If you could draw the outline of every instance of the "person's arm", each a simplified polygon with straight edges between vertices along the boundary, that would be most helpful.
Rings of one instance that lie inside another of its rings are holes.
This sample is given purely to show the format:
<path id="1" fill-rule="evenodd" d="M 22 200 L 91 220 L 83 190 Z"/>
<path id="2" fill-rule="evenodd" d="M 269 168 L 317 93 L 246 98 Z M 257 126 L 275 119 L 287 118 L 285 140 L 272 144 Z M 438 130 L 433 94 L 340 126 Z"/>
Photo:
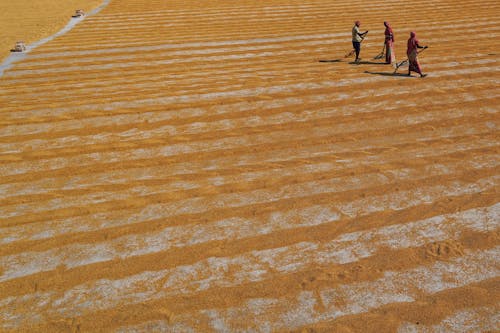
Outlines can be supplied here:
<path id="1" fill-rule="evenodd" d="M 355 32 L 357 36 L 361 37 L 362 39 L 368 32 L 368 30 L 362 33 L 360 32 L 358 27 L 356 25 L 353 30 L 353 32 Z"/>
<path id="2" fill-rule="evenodd" d="M 363 39 L 364 39 L 366 35 L 368 32 L 369 31 L 366 31 L 362 33 L 358 32 L 358 35 Z"/>
<path id="3" fill-rule="evenodd" d="M 417 42 L 416 46 L 417 48 L 421 49 L 425 49 L 428 47 L 426 46 L 420 46 Z"/>

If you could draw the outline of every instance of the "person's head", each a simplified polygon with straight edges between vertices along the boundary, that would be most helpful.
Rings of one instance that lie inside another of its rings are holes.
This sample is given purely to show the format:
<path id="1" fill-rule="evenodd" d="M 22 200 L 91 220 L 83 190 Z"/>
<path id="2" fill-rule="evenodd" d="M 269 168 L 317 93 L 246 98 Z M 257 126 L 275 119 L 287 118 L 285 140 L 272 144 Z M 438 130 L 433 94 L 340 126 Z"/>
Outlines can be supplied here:
<path id="1" fill-rule="evenodd" d="M 361 23 L 358 19 L 356 22 L 355 20 L 355 25 L 358 27 L 360 27 Z"/>
<path id="2" fill-rule="evenodd" d="M 384 21 L 384 25 L 385 27 L 389 27 L 390 26 L 388 22 L 386 21 Z"/>
<path id="3" fill-rule="evenodd" d="M 416 34 L 413 30 L 411 33 L 410 31 L 410 36 L 411 38 L 415 38 L 416 36 Z"/>

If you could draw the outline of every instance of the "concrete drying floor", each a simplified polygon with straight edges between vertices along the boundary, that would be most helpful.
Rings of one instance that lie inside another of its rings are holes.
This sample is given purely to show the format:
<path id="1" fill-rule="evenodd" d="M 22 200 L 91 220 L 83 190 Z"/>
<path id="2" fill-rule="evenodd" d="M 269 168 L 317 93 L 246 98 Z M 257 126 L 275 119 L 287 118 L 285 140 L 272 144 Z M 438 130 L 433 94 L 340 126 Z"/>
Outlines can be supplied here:
<path id="1" fill-rule="evenodd" d="M 499 1 L 478 0 L 367 2 L 355 5 L 348 1 L 307 0 L 179 1 L 112 0 L 101 12 L 82 21 L 69 32 L 31 51 L 0 78 L 0 330 L 50 332 L 252 332 L 288 331 L 307 332 L 489 332 L 499 330 L 500 251 L 499 142 Z M 404 60 L 408 33 L 414 29 L 422 44 L 430 47 L 420 56 L 426 79 L 392 74 L 392 67 L 371 59 L 381 51 L 385 19 L 395 30 L 397 59 Z M 361 64 L 353 64 L 343 56 L 351 49 L 350 31 L 356 18 L 370 31 L 363 44 Z"/>

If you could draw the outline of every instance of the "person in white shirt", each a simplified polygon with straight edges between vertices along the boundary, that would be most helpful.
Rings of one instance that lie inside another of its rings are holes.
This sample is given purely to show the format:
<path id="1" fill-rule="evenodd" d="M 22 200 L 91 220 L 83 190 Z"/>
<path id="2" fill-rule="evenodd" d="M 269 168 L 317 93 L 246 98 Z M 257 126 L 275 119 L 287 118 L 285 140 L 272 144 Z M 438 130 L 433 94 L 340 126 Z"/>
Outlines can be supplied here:
<path id="1" fill-rule="evenodd" d="M 354 26 L 352 29 L 352 42 L 354 50 L 356 55 L 355 62 L 357 62 L 360 60 L 359 56 L 361 48 L 361 43 L 364 38 L 368 32 L 368 31 L 361 33 L 359 29 L 360 25 L 360 21 L 356 21 Z"/>

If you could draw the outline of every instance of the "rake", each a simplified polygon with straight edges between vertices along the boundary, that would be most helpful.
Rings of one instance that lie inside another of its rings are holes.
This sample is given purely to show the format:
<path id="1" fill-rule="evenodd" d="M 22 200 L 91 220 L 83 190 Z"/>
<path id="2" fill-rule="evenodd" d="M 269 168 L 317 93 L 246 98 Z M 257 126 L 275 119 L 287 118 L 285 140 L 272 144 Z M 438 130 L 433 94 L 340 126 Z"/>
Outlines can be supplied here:
<path id="1" fill-rule="evenodd" d="M 384 43 L 382 51 L 372 59 L 376 60 L 381 59 L 385 56 L 385 43 Z"/>

